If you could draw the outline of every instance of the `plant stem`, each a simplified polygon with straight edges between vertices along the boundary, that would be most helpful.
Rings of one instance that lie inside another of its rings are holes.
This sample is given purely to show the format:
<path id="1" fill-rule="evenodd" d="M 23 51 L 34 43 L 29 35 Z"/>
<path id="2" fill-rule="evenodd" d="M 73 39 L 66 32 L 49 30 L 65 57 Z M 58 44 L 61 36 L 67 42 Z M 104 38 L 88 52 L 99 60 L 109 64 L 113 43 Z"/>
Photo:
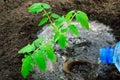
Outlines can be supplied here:
<path id="1" fill-rule="evenodd" d="M 77 13 L 75 12 L 70 21 L 71 22 Z"/>
<path id="2" fill-rule="evenodd" d="M 54 29 L 55 27 L 56 29 L 56 25 L 54 25 L 50 17 L 45 9 L 43 8 L 44 13 L 46 14 L 49 20 L 49 21 Z"/>

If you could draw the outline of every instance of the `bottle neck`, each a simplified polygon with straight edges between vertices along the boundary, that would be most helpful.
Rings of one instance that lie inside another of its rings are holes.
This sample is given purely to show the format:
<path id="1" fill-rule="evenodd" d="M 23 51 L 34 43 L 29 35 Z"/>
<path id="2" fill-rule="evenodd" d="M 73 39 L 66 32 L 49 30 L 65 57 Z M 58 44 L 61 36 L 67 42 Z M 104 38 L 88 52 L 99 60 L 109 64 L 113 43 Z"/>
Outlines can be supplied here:
<path id="1" fill-rule="evenodd" d="M 110 47 L 112 46 L 108 46 L 104 48 L 101 48 L 100 51 L 100 62 L 103 62 L 109 64 L 113 63 L 113 48 Z"/>

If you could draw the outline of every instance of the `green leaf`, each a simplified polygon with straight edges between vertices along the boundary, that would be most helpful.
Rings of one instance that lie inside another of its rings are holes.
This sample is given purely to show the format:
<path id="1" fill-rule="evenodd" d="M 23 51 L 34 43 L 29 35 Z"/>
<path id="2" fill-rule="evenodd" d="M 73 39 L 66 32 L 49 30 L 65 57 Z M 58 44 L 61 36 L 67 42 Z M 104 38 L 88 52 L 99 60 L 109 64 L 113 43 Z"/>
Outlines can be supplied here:
<path id="1" fill-rule="evenodd" d="M 47 56 L 52 62 L 56 62 L 56 57 L 54 51 L 54 50 L 51 45 L 47 44 L 46 47 Z"/>
<path id="2" fill-rule="evenodd" d="M 61 17 L 57 14 L 53 13 L 50 15 L 54 18 L 59 18 Z"/>
<path id="3" fill-rule="evenodd" d="M 65 35 L 64 34 L 60 34 L 59 41 L 58 39 L 58 44 L 63 48 L 67 47 L 66 46 L 67 39 Z"/>
<path id="4" fill-rule="evenodd" d="M 42 11 L 44 9 L 41 7 L 41 3 L 35 3 L 28 8 L 29 12 L 34 13 L 38 13 Z"/>
<path id="5" fill-rule="evenodd" d="M 35 42 L 34 40 L 32 44 L 36 45 L 35 46 L 35 47 L 39 47 L 40 46 L 40 42 L 41 44 L 44 40 L 44 38 L 39 38 L 35 40 Z"/>
<path id="6" fill-rule="evenodd" d="M 75 12 L 75 10 L 71 10 L 73 11 L 68 12 L 65 17 L 67 23 L 68 22 L 69 22 L 71 18 L 72 17 L 74 12 Z"/>
<path id="7" fill-rule="evenodd" d="M 68 26 L 70 31 L 71 32 L 76 35 L 78 36 L 79 34 L 78 28 L 74 25 L 72 24 Z"/>
<path id="8" fill-rule="evenodd" d="M 26 56 L 26 57 L 22 59 L 22 66 L 21 73 L 24 78 L 26 78 L 28 76 L 29 72 L 33 71 L 32 64 L 34 64 L 31 57 L 30 56 Z"/>
<path id="9" fill-rule="evenodd" d="M 62 22 L 61 24 L 57 25 L 58 29 L 61 30 L 64 25 Z"/>
<path id="10" fill-rule="evenodd" d="M 25 54 L 23 53 L 28 53 L 34 50 L 35 50 L 35 46 L 33 45 L 28 44 L 28 45 L 24 47 L 18 51 L 19 55 L 21 53 Z"/>
<path id="11" fill-rule="evenodd" d="M 44 18 L 39 22 L 38 26 L 41 26 L 45 24 L 48 20 L 48 18 L 44 17 L 46 18 Z"/>
<path id="12" fill-rule="evenodd" d="M 58 25 L 62 24 L 65 20 L 64 16 L 63 16 L 59 18 L 55 21 L 55 24 Z"/>
<path id="13" fill-rule="evenodd" d="M 46 71 L 46 60 L 44 56 L 44 52 L 43 54 L 40 50 L 37 50 L 32 56 L 36 64 L 40 70 L 45 71 Z"/>
<path id="14" fill-rule="evenodd" d="M 87 29 L 88 31 L 89 29 L 88 18 L 86 14 L 84 12 L 80 11 L 78 11 L 80 12 L 76 14 L 76 18 L 77 22 L 79 22 L 83 28 Z"/>
<path id="15" fill-rule="evenodd" d="M 46 8 L 44 9 L 49 9 L 50 7 L 51 6 L 45 3 L 35 3 L 28 8 L 29 12 L 33 13 L 37 13 L 42 12 L 43 9 Z"/>
<path id="16" fill-rule="evenodd" d="M 59 32 L 55 32 L 54 37 L 54 41 L 57 41 L 59 38 Z"/>
<path id="17" fill-rule="evenodd" d="M 63 28 L 65 29 L 61 29 L 62 34 L 63 33 L 68 31 L 68 28 Z"/>
<path id="18" fill-rule="evenodd" d="M 51 8 L 50 5 L 46 4 L 47 3 L 42 3 L 43 8 L 47 9 Z"/>

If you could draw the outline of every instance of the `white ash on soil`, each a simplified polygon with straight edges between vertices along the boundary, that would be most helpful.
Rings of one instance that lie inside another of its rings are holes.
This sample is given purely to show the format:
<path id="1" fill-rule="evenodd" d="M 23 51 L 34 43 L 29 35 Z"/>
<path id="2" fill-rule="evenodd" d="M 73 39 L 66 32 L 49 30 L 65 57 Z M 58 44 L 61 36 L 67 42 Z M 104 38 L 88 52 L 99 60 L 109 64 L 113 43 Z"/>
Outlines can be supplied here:
<path id="1" fill-rule="evenodd" d="M 112 33 L 111 32 L 112 30 L 107 26 L 103 24 L 96 21 L 91 21 L 89 22 L 90 30 L 88 31 L 86 30 L 81 27 L 78 23 L 74 22 L 73 22 L 79 29 L 80 36 L 77 37 L 73 35 L 70 32 L 68 35 L 68 41 L 69 47 L 65 49 L 61 49 L 57 44 L 55 47 L 55 52 L 58 59 L 56 63 L 50 63 L 52 62 L 48 61 L 48 67 L 46 72 L 42 72 L 37 69 L 36 67 L 35 71 L 36 72 L 32 75 L 35 80 L 86 80 L 81 74 L 78 70 L 78 75 L 80 75 L 82 76 L 75 76 L 65 75 L 63 71 L 62 70 L 62 65 L 64 62 L 62 55 L 66 55 L 66 53 L 69 57 L 69 60 L 74 60 L 85 59 L 92 62 L 93 63 L 98 64 L 99 53 L 99 49 L 102 47 L 104 47 L 110 45 L 114 45 L 115 43 L 115 39 Z M 45 40 L 52 37 L 53 35 L 51 31 L 52 31 L 52 29 L 46 25 L 46 26 L 42 27 L 44 28 L 38 32 L 38 37 L 45 37 Z M 100 74 L 98 73 L 103 73 L 102 70 L 103 68 L 104 70 L 104 66 L 100 66 L 105 64 L 99 64 L 101 65 L 93 70 L 93 75 L 92 77 L 91 75 L 91 79 L 87 79 L 88 80 L 90 80 L 97 77 Z M 85 75 L 88 74 L 88 76 L 90 76 L 88 71 Z M 105 67 L 106 69 L 108 68 L 106 67 Z M 48 68 L 50 67 L 51 69 Z"/>

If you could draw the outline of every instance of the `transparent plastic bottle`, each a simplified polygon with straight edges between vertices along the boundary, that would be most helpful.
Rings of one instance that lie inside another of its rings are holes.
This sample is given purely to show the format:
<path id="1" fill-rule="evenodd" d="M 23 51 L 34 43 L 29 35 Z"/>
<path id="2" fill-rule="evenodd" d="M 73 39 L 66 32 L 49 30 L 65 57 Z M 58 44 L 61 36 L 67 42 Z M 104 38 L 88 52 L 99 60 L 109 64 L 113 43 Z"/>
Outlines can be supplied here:
<path id="1" fill-rule="evenodd" d="M 118 42 L 113 49 L 111 46 L 108 46 L 100 49 L 100 62 L 105 62 L 103 63 L 111 64 L 112 63 L 113 65 L 114 63 L 120 73 L 120 42 Z"/>

